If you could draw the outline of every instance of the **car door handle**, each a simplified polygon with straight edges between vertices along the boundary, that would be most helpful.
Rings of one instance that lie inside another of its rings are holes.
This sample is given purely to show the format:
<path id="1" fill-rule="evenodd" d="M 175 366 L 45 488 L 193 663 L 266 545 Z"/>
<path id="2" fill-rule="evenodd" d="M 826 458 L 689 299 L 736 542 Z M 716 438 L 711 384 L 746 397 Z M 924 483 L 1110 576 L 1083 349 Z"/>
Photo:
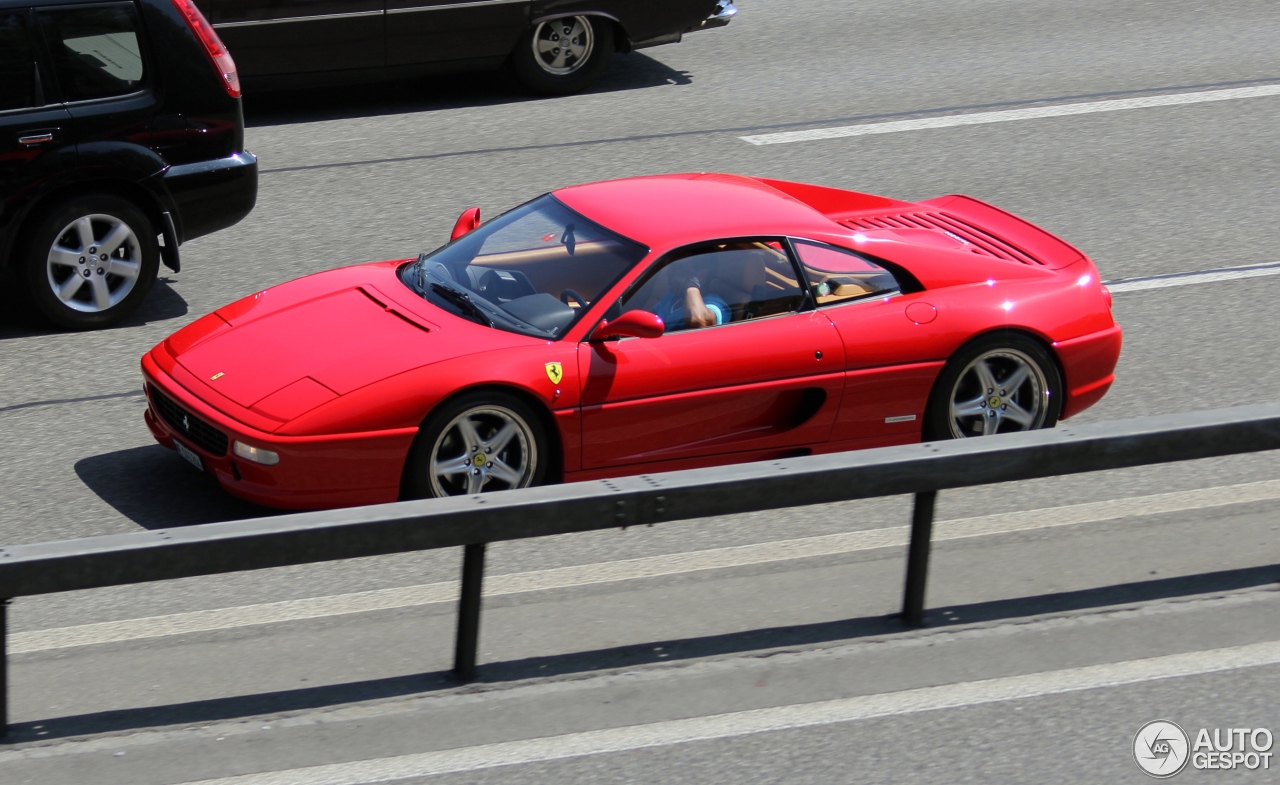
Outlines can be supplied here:
<path id="1" fill-rule="evenodd" d="M 17 137 L 19 144 L 27 146 L 33 146 L 54 141 L 54 133 L 51 131 Z"/>

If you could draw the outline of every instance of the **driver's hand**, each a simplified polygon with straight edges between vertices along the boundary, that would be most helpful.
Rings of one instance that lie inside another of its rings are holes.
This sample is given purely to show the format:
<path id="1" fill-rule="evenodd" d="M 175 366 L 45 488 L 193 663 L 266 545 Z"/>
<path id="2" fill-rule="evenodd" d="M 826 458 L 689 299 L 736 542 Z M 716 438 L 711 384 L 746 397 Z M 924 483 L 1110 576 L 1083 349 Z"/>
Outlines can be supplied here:
<path id="1" fill-rule="evenodd" d="M 713 326 L 717 323 L 715 315 L 705 304 L 699 290 L 694 287 L 688 287 L 685 294 L 685 310 L 690 328 L 699 328 Z"/>

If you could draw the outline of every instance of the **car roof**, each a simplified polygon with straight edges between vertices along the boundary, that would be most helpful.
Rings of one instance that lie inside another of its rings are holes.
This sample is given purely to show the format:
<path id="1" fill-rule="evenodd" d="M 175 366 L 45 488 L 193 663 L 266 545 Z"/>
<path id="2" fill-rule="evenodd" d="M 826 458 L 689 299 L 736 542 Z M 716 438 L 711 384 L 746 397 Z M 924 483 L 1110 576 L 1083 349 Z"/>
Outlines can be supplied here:
<path id="1" fill-rule="evenodd" d="M 701 241 L 737 237 L 830 233 L 842 229 L 812 207 L 772 187 L 752 178 L 727 174 L 691 173 L 630 178 L 572 186 L 554 191 L 553 195 L 574 210 L 627 237 L 659 250 Z"/>

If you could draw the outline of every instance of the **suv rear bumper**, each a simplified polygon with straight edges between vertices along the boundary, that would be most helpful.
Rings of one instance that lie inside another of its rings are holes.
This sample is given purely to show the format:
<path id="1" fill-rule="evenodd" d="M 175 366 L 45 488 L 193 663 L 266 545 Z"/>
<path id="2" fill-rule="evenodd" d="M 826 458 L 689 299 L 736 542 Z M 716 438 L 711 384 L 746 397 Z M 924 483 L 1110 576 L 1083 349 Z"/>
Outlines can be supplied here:
<path id="1" fill-rule="evenodd" d="M 185 242 L 233 225 L 249 214 L 255 205 L 258 187 L 258 160 L 251 152 L 243 151 L 221 159 L 171 166 L 163 172 L 163 184 L 170 195 L 177 210 L 176 219 L 179 242 Z"/>

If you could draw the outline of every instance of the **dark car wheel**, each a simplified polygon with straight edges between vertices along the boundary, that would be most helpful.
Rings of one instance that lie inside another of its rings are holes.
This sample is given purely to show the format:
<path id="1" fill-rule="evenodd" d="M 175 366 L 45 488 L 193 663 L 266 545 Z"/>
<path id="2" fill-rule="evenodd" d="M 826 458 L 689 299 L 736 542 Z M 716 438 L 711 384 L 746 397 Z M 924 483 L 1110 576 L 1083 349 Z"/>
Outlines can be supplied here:
<path id="1" fill-rule="evenodd" d="M 540 419 L 530 407 L 515 396 L 495 391 L 467 394 L 447 403 L 427 418 L 411 449 L 403 483 L 405 498 L 439 497 L 476 494 L 496 490 L 522 488 L 540 484 L 545 480 L 550 452 Z"/>
<path id="2" fill-rule="evenodd" d="M 924 437 L 927 441 L 1050 428 L 1056 424 L 1062 404 L 1062 380 L 1056 362 L 1040 343 L 1025 335 L 1011 332 L 984 336 L 963 347 L 947 362 L 932 391 L 925 418 Z"/>
<path id="3" fill-rule="evenodd" d="M 541 22 L 532 26 L 523 36 L 511 56 L 510 67 L 517 79 L 531 90 L 542 94 L 559 95 L 580 91 L 596 80 L 604 70 L 614 50 L 613 26 L 608 20 L 587 16 L 568 16 Z"/>
<path id="4" fill-rule="evenodd" d="M 110 194 L 93 194 L 67 200 L 42 215 L 28 237 L 20 263 L 30 304 L 39 315 L 60 327 L 76 330 L 101 328 L 117 323 L 137 309 L 154 283 L 158 269 L 159 251 L 151 222 L 132 202 Z"/>

